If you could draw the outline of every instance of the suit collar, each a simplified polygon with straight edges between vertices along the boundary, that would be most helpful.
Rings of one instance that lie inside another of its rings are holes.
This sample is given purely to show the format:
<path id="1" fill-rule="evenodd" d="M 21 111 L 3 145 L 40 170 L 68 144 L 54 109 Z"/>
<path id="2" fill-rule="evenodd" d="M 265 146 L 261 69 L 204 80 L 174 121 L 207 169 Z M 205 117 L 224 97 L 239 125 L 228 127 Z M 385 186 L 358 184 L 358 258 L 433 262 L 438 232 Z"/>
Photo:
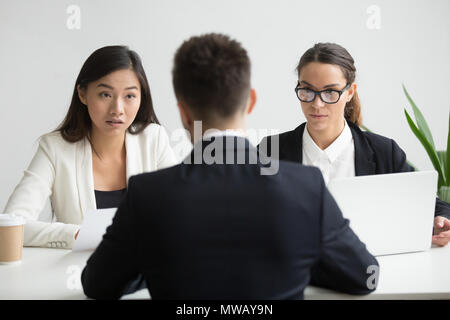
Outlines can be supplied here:
<path id="1" fill-rule="evenodd" d="M 302 154 L 303 146 L 302 140 L 303 134 L 306 124 L 306 122 L 286 134 L 285 139 L 280 140 L 280 159 L 285 159 L 291 161 L 302 163 Z"/>
<path id="2" fill-rule="evenodd" d="M 374 152 L 360 128 L 355 124 L 347 120 L 354 142 L 355 150 L 355 172 L 356 176 L 376 174 L 376 164 L 374 160 Z M 280 158 L 296 162 L 302 163 L 303 147 L 302 139 L 306 124 L 306 122 L 300 125 L 295 129 L 287 133 L 283 141 L 280 141 Z"/>
<path id="3" fill-rule="evenodd" d="M 82 219 L 85 213 L 89 210 L 96 209 L 96 203 L 94 189 L 93 173 L 92 164 L 92 154 L 91 145 L 87 138 L 84 138 L 76 143 L 76 174 L 77 188 L 79 196 L 80 206 L 82 215 Z"/>
<path id="4" fill-rule="evenodd" d="M 326 149 L 322 150 L 314 141 L 310 135 L 308 131 L 308 126 L 306 123 L 306 127 L 303 133 L 302 141 L 303 143 L 303 151 L 309 158 L 313 163 L 317 162 L 320 159 L 325 159 L 331 163 L 333 163 L 347 150 L 349 145 L 354 145 L 352 136 L 351 131 L 347 123 L 344 121 L 344 129 L 340 134 Z"/>
<path id="5" fill-rule="evenodd" d="M 351 130 L 354 141 L 355 149 L 355 172 L 356 176 L 368 175 L 372 175 L 376 174 L 376 164 L 374 160 L 374 152 L 360 128 L 355 124 L 349 121 L 347 121 Z"/>
<path id="6" fill-rule="evenodd" d="M 203 135 L 202 140 L 206 140 L 209 141 L 212 137 L 221 136 L 234 136 L 246 138 L 245 133 L 244 131 L 234 130 L 229 129 L 227 130 L 209 130 Z"/>
<path id="7" fill-rule="evenodd" d="M 212 136 L 209 136 L 195 143 L 193 149 L 199 148 L 201 145 L 202 149 L 215 142 L 217 147 L 222 146 L 226 150 L 243 150 L 256 149 L 246 137 L 238 135 L 216 135 Z"/>
<path id="8" fill-rule="evenodd" d="M 134 135 L 128 132 L 127 129 L 125 136 L 126 160 L 126 171 L 127 183 L 128 185 L 128 180 L 130 176 L 136 175 L 144 171 L 144 166 L 142 162 L 142 158 L 136 154 L 140 148 L 138 139 L 138 135 Z M 151 156 L 157 156 L 155 154 Z"/>
<path id="9" fill-rule="evenodd" d="M 82 216 L 89 210 L 96 209 L 96 201 L 94 187 L 92 160 L 92 152 L 91 145 L 88 139 L 84 138 L 83 140 L 76 142 L 76 171 L 77 186 L 79 197 Z M 136 156 L 136 153 L 139 148 L 139 143 L 136 135 L 133 135 L 126 131 L 125 141 L 126 153 L 126 167 L 127 185 L 129 177 L 143 172 L 142 157 Z"/>
<path id="10" fill-rule="evenodd" d="M 191 152 L 182 162 L 186 164 L 191 164 L 208 163 L 213 159 L 217 160 L 217 163 L 239 163 L 240 156 L 245 156 L 246 162 L 244 163 L 249 163 L 247 160 L 248 154 L 252 159 L 257 156 L 257 150 L 247 138 L 241 136 L 227 135 L 219 135 L 217 136 L 211 136 L 195 143 Z"/>

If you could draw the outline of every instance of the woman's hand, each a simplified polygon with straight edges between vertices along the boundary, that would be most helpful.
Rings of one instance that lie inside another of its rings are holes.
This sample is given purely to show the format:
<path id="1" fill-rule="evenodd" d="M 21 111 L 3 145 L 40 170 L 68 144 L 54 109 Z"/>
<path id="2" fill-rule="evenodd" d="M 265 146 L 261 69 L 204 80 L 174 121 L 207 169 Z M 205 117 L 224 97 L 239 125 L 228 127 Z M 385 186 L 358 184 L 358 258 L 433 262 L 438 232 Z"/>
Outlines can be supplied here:
<path id="1" fill-rule="evenodd" d="M 441 216 L 437 216 L 434 220 L 434 227 L 433 232 L 432 243 L 441 246 L 446 246 L 450 240 L 450 221 L 446 218 Z"/>

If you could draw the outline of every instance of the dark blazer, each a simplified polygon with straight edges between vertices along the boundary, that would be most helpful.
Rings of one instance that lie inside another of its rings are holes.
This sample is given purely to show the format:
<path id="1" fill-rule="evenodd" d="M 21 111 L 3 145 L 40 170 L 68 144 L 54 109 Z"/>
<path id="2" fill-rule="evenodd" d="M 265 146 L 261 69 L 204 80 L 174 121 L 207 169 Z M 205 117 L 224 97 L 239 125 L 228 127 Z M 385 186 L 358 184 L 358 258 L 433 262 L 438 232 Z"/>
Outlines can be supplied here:
<path id="1" fill-rule="evenodd" d="M 356 176 L 382 174 L 414 171 L 414 168 L 409 165 L 406 161 L 406 154 L 398 145 L 394 140 L 373 133 L 362 131 L 358 126 L 347 120 L 354 140 L 355 154 L 355 170 Z M 280 160 L 284 160 L 302 163 L 302 138 L 306 123 L 304 123 L 293 130 L 274 136 L 265 137 L 257 147 L 262 155 L 268 155 Z M 438 198 L 436 199 L 435 216 L 443 216 L 450 220 L 450 205 Z M 271 154 L 272 140 L 274 144 L 278 138 L 279 148 L 279 156 Z"/>
<path id="2" fill-rule="evenodd" d="M 261 175 L 262 164 L 257 157 L 257 150 L 244 138 L 232 137 L 234 146 L 225 143 L 214 152 L 223 151 L 227 159 L 236 159 L 241 155 L 245 156 L 246 164 L 188 164 L 184 163 L 159 171 L 134 176 L 129 179 L 128 191 L 102 241 L 90 258 L 82 274 L 83 290 L 88 297 L 100 299 L 115 299 L 121 296 L 131 280 L 142 274 L 153 299 L 302 299 L 304 289 L 310 282 L 312 276 L 317 285 L 352 294 L 366 294 L 372 291 L 367 283 L 371 274 L 369 266 L 378 266 L 378 262 L 368 251 L 349 226 L 349 221 L 344 219 L 335 201 L 327 190 L 319 169 L 295 163 L 280 161 L 278 173 L 273 175 Z M 197 143 L 188 159 L 192 160 L 196 151 L 204 152 L 211 142 L 204 141 L 202 145 Z M 251 165 L 249 158 L 258 160 Z M 212 138 L 216 142 L 223 138 Z"/>

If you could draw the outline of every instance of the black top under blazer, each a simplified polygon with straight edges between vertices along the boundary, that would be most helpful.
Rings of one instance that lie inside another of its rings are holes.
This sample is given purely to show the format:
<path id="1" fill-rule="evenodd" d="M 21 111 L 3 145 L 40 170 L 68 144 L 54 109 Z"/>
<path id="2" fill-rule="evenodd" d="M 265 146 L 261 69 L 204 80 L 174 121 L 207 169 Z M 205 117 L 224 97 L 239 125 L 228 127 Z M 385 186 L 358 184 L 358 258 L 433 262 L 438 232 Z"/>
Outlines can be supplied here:
<path id="1" fill-rule="evenodd" d="M 244 164 L 190 164 L 184 163 L 162 170 L 130 177 L 128 191 L 102 241 L 90 258 L 82 274 L 83 290 L 88 297 L 99 299 L 113 299 L 121 297 L 130 280 L 142 273 L 153 299 L 302 299 L 304 290 L 309 283 L 352 294 L 367 294 L 374 290 L 367 283 L 372 274 L 370 266 L 379 266 L 377 261 L 353 232 L 324 183 L 323 177 L 318 169 L 287 161 L 276 161 L 279 165 L 277 175 L 261 175 L 262 164 L 257 157 L 257 150 L 242 137 L 231 137 L 235 142 L 233 147 L 224 142 L 222 149 L 227 159 L 235 159 L 235 154 L 258 160 L 252 164 L 248 161 Z M 203 151 L 210 142 L 195 145 L 189 160 L 197 150 Z"/>
<path id="2" fill-rule="evenodd" d="M 394 140 L 385 137 L 371 132 L 363 131 L 354 123 L 347 121 L 354 140 L 355 156 L 355 172 L 356 176 L 406 172 L 414 171 L 414 168 L 409 165 L 406 161 L 406 154 L 398 145 Z M 303 154 L 302 143 L 303 133 L 307 122 L 305 122 L 293 130 L 274 136 L 265 137 L 258 146 L 258 150 L 264 155 L 273 156 L 270 151 L 273 137 L 278 138 L 279 148 L 279 156 L 273 158 L 301 163 Z M 437 197 L 435 209 L 435 216 L 443 216 L 450 220 L 450 205 Z"/>

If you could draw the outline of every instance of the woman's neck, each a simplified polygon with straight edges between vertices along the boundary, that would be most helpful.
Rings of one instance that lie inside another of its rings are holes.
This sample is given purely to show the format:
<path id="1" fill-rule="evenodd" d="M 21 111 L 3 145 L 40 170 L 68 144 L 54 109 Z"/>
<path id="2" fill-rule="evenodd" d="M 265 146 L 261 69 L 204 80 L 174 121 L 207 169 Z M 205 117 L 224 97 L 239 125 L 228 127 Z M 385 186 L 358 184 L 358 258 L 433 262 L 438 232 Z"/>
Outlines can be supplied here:
<path id="1" fill-rule="evenodd" d="M 102 134 L 96 130 L 92 130 L 90 137 L 91 143 L 95 152 L 100 159 L 109 158 L 116 158 L 120 157 L 121 158 L 126 155 L 125 142 L 125 133 L 111 136 Z"/>
<path id="2" fill-rule="evenodd" d="M 345 119 L 339 127 L 339 125 L 335 126 L 330 126 L 323 130 L 315 130 L 311 128 L 309 128 L 307 124 L 306 126 L 306 130 L 307 128 L 309 134 L 318 147 L 322 150 L 324 150 L 330 146 L 340 135 L 344 129 L 345 127 Z"/>

